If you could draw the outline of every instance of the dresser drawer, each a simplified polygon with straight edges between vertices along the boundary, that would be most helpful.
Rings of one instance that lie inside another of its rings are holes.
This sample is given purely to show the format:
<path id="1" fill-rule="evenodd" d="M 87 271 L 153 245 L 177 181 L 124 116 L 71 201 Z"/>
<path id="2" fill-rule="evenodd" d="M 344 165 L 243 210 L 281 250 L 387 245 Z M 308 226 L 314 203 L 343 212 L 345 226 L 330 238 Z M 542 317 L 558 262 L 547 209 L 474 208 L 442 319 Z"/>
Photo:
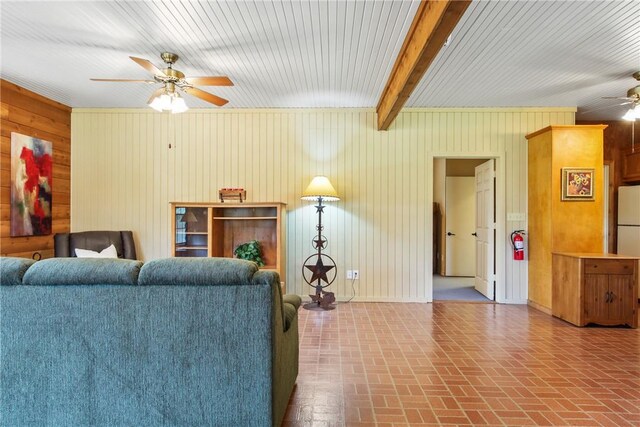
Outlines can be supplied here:
<path id="1" fill-rule="evenodd" d="M 585 270 L 585 274 L 626 274 L 630 275 L 634 273 L 634 266 L 636 261 L 632 260 L 618 259 L 586 259 L 584 262 Z"/>

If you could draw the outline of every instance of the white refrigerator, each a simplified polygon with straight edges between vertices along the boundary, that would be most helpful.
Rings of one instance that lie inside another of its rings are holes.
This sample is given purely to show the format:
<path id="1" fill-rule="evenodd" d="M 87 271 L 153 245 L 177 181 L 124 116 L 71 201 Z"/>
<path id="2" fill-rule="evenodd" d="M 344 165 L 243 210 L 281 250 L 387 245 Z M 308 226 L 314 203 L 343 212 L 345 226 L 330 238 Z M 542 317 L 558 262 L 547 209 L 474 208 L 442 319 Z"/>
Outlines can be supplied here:
<path id="1" fill-rule="evenodd" d="M 621 255 L 629 255 L 640 256 L 640 185 L 618 187 L 618 253 Z"/>
<path id="2" fill-rule="evenodd" d="M 618 189 L 618 226 L 617 253 L 622 255 L 635 256 L 640 256 L 640 185 L 634 186 L 620 186 Z"/>

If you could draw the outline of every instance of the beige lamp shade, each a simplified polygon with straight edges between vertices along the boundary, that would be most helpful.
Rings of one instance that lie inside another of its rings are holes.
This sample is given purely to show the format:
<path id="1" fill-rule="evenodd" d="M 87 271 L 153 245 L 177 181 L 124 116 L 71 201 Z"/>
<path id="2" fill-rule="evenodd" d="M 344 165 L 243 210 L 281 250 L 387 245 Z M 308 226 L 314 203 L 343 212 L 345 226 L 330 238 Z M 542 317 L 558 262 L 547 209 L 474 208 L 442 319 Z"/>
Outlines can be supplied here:
<path id="1" fill-rule="evenodd" d="M 323 176 L 315 176 L 309 185 L 303 193 L 302 200 L 314 200 L 321 198 L 325 201 L 336 201 L 340 200 L 339 196 L 327 177 Z"/>

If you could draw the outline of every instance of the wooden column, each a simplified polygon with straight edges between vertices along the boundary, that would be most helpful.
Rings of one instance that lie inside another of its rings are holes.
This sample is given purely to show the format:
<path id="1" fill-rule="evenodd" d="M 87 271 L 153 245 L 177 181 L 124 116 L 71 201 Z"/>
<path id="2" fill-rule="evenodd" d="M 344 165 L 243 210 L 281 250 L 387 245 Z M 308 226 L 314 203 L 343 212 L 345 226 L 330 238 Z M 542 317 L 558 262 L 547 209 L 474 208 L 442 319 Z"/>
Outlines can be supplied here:
<path id="1" fill-rule="evenodd" d="M 528 143 L 528 294 L 529 304 L 546 311 L 552 310 L 552 252 L 599 253 L 603 252 L 603 231 L 604 227 L 603 200 L 603 130 L 605 125 L 581 126 L 550 126 L 526 136 Z M 562 192 L 562 168 L 581 168 L 594 170 L 593 188 L 595 200 L 583 201 L 563 201 L 561 196 Z"/>

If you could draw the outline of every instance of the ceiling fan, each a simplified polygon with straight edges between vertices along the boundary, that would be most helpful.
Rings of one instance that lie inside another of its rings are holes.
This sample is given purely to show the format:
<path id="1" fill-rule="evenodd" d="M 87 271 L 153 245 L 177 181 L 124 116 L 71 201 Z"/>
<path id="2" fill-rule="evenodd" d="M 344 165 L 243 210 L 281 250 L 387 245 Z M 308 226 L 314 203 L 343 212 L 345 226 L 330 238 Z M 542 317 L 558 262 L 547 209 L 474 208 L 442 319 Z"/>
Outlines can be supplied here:
<path id="1" fill-rule="evenodd" d="M 632 153 L 635 153 L 635 121 L 640 119 L 640 84 L 628 90 L 626 97 L 603 97 L 603 99 L 615 99 L 626 101 L 609 107 L 626 105 L 630 105 L 630 109 L 625 113 L 622 119 L 631 122 L 631 141 Z M 640 70 L 631 75 L 638 81 L 640 81 Z"/>
<path id="2" fill-rule="evenodd" d="M 624 102 L 614 105 L 615 106 L 630 105 L 631 107 L 627 112 L 622 118 L 629 121 L 635 121 L 636 119 L 640 119 L 640 84 L 628 90 L 626 97 L 603 97 L 603 99 L 611 99 L 624 100 Z M 640 71 L 636 71 L 632 76 L 638 81 L 640 81 Z"/>
<path id="3" fill-rule="evenodd" d="M 92 78 L 91 81 L 125 82 L 152 83 L 162 83 L 162 87 L 153 92 L 147 104 L 158 111 L 170 111 L 174 113 L 186 111 L 188 108 L 176 89 L 177 88 L 186 93 L 218 106 L 226 105 L 227 100 L 195 87 L 196 85 L 209 86 L 233 86 L 233 82 L 227 76 L 191 77 L 185 77 L 184 73 L 173 68 L 179 57 L 176 53 L 164 52 L 160 55 L 167 68 L 161 69 L 152 64 L 149 60 L 141 58 L 130 56 L 131 59 L 146 70 L 153 74 L 153 80 L 123 79 L 100 79 Z"/>

